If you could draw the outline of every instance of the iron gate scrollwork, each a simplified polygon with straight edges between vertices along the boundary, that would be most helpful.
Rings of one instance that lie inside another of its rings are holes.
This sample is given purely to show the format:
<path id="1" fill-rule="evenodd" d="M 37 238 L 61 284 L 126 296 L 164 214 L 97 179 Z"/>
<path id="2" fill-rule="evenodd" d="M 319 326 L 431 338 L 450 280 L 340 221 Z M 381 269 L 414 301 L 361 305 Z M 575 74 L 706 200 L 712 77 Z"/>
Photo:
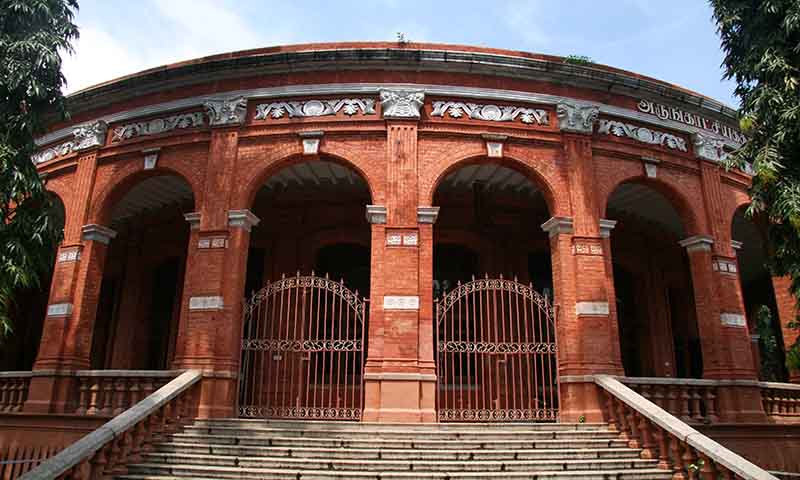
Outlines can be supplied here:
<path id="1" fill-rule="evenodd" d="M 363 406 L 363 376 L 366 324 L 366 300 L 347 288 L 343 282 L 315 276 L 312 271 L 310 276 L 283 277 L 274 283 L 269 283 L 245 302 L 243 317 L 242 354 L 239 383 L 238 412 L 243 417 L 360 420 Z"/>
<path id="2" fill-rule="evenodd" d="M 435 345 L 437 369 L 437 409 L 439 421 L 558 421 L 557 350 L 554 307 L 547 298 L 534 290 L 533 286 L 500 277 L 496 279 L 484 278 L 457 285 L 453 291 L 446 293 L 436 301 L 436 334 Z"/>

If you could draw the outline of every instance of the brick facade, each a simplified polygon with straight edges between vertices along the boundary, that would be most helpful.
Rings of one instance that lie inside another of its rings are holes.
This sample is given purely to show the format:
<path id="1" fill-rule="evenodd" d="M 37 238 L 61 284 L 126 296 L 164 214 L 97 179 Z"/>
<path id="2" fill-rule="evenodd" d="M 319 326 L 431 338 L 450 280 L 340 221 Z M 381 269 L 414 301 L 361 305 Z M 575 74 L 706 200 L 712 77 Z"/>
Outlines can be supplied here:
<path id="1" fill-rule="evenodd" d="M 75 123 L 107 118 L 109 130 L 100 146 L 55 157 L 38 165 L 66 209 L 65 238 L 59 252 L 79 251 L 78 259 L 56 263 L 48 305 L 69 305 L 64 313 L 46 316 L 35 369 L 90 368 L 96 317 L 103 311 L 104 278 L 119 278 L 114 340 L 109 344 L 103 367 L 130 368 L 143 366 L 136 352 L 149 342 L 139 326 L 152 296 L 152 271 L 166 258 L 176 258 L 178 284 L 164 367 L 199 368 L 217 373 L 214 381 L 203 382 L 201 415 L 229 416 L 234 414 L 240 353 L 241 312 L 253 247 L 264 251 L 262 280 L 313 269 L 315 252 L 327 244 L 348 243 L 369 247 L 369 348 L 365 364 L 365 421 L 435 421 L 436 381 L 433 298 L 436 245 L 461 244 L 479 253 L 481 272 L 504 273 L 530 282 L 529 255 L 536 252 L 549 258 L 557 317 L 559 375 L 575 378 L 596 373 L 623 374 L 630 339 L 620 338 L 623 329 L 638 339 L 640 375 L 678 376 L 676 355 L 689 349 L 671 338 L 695 339 L 701 344 L 703 375 L 709 378 L 756 379 L 756 370 L 737 271 L 720 271 L 718 264 L 736 264 L 731 235 L 732 214 L 746 201 L 747 174 L 725 170 L 701 155 L 691 138 L 695 128 L 653 117 L 648 124 L 636 106 L 639 99 L 660 100 L 651 92 L 613 92 L 553 79 L 442 69 L 364 68 L 221 78 L 213 82 L 186 81 L 186 88 L 152 91 L 144 80 L 126 79 L 128 93 L 108 101 L 86 98 Z M 521 174 L 542 196 L 540 214 L 525 205 L 507 208 L 519 213 L 507 238 L 479 226 L 470 213 L 460 213 L 436 192 L 448 176 L 470 165 L 495 164 Z M 385 207 L 386 219 L 363 220 L 366 203 L 326 209 L 325 202 L 297 211 L 257 199 L 262 186 L 287 166 L 322 160 L 344 166 L 368 186 L 368 204 Z M 116 206 L 137 184 L 160 175 L 177 176 L 193 196 L 185 211 L 151 215 L 153 227 L 136 224 L 135 232 L 109 232 Z M 609 203 L 621 185 L 643 185 L 665 198 L 680 219 L 685 237 L 673 237 L 631 218 L 609 223 Z M 349 99 L 359 97 L 374 101 L 373 114 L 348 111 L 292 117 L 287 109 L 262 119 L 259 104 Z M 561 384 L 562 418 L 599 420 L 601 408 L 594 389 L 579 382 Z M 490 108 L 470 117 L 463 109 L 434 117 L 434 100 L 540 109 L 547 121 L 498 120 Z M 244 91 L 308 86 L 306 94 L 245 94 L 245 112 L 217 118 L 201 109 L 197 96 L 229 100 Z M 203 124 L 116 138 L 115 128 L 199 111 Z M 638 302 L 632 317 L 650 319 L 646 325 L 624 325 L 617 320 L 621 287 L 614 282 L 621 268 L 630 273 Z M 379 85 L 401 92 L 413 83 L 425 94 L 421 104 L 388 116 L 395 103 L 379 96 L 377 87 L 354 93 L 352 85 Z M 686 148 L 619 134 L 602 134 L 596 126 L 605 119 L 675 136 Z M 59 385 L 32 383 L 29 404 L 53 411 Z M 418 297 L 418 310 L 383 309 L 386 295 Z M 386 245 L 388 232 L 416 233 L 419 244 L 402 249 Z M 747 398 L 731 398 L 743 419 L 757 416 Z M 170 102 L 175 104 L 161 113 L 113 116 Z M 775 279 L 782 319 L 786 317 L 785 281 Z M 420 207 L 441 206 L 438 223 L 425 219 Z M 147 168 L 144 156 L 158 148 L 156 168 Z M 702 115 L 729 124 L 734 120 L 706 110 Z M 437 86 L 455 86 L 452 96 L 430 91 Z M 657 174 L 650 176 L 647 161 L 657 162 Z M 501 144 L 502 153 L 490 151 L 489 143 Z M 691 112 L 694 107 L 663 99 Z M 306 140 L 319 149 L 308 154 Z M 65 141 L 52 137 L 46 147 Z M 55 134 L 72 125 L 55 125 Z M 180 217 L 193 212 L 191 224 Z"/>

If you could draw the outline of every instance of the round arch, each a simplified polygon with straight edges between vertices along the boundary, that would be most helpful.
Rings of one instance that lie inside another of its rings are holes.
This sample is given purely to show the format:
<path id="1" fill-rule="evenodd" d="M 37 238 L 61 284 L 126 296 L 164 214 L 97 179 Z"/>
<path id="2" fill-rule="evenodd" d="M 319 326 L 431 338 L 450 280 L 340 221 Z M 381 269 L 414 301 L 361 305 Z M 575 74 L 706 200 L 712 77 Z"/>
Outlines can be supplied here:
<path id="1" fill-rule="evenodd" d="M 433 205 L 436 193 L 443 181 L 452 173 L 462 168 L 477 164 L 487 163 L 496 164 L 518 172 L 541 191 L 550 215 L 568 212 L 568 208 L 561 206 L 551 181 L 531 166 L 517 158 L 506 156 L 499 158 L 490 158 L 485 155 L 470 155 L 453 161 L 437 174 L 429 190 L 421 197 L 426 199 L 428 205 Z"/>

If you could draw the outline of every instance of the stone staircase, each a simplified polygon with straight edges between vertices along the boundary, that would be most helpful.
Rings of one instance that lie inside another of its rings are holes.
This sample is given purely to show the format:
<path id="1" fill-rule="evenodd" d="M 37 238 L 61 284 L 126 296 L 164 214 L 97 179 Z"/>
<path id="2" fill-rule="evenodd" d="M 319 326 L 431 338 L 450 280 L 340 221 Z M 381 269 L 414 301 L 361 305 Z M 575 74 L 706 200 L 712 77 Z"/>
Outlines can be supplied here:
<path id="1" fill-rule="evenodd" d="M 153 451 L 145 455 L 140 463 L 128 465 L 128 474 L 114 477 L 121 480 L 216 479 L 352 479 L 571 479 L 670 480 L 671 472 L 657 468 L 657 460 L 640 459 L 640 450 L 631 448 L 604 424 L 454 424 L 414 425 L 224 419 L 220 420 L 199 420 L 157 443 Z"/>

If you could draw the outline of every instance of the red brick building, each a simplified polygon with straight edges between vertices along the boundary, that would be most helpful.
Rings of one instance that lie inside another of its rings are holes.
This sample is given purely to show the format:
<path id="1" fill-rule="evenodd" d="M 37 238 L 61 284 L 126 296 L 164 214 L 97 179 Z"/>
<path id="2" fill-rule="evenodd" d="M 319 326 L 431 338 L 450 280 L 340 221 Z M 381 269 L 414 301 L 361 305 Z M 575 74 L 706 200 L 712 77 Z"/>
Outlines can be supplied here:
<path id="1" fill-rule="evenodd" d="M 602 373 L 632 377 L 720 379 L 718 415 L 727 421 L 763 422 L 766 418 L 758 385 L 758 341 L 753 324 L 756 305 L 768 305 L 784 325 L 795 310 L 784 279 L 770 277 L 764 266 L 763 229 L 744 218 L 749 174 L 721 167 L 720 160 L 742 142 L 734 111 L 716 101 L 668 83 L 602 65 L 570 63 L 561 58 L 481 48 L 418 44 L 350 43 L 269 48 L 214 56 L 141 72 L 70 95 L 71 121 L 53 125 L 34 160 L 64 210 L 64 232 L 46 299 L 32 294 L 22 302 L 20 328 L 2 356 L 4 370 L 33 370 L 23 410 L 36 413 L 68 412 L 80 391 L 66 371 L 204 369 L 200 411 L 203 416 L 333 417 L 379 421 L 427 422 L 457 420 L 602 420 L 601 400 L 587 376 Z"/>

